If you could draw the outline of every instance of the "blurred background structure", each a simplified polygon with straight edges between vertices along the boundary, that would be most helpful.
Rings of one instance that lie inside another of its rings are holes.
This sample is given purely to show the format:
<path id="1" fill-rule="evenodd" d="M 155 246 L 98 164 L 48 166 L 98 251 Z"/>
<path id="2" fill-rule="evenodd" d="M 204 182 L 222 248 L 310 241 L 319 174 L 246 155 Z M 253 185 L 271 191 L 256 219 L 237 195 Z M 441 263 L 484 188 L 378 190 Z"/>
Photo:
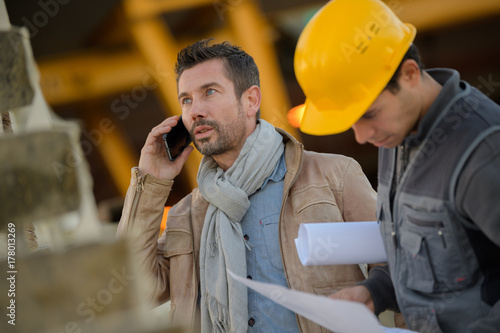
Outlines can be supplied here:
<path id="1" fill-rule="evenodd" d="M 173 70 L 177 52 L 185 46 L 199 39 L 214 37 L 216 42 L 227 40 L 241 47 L 254 57 L 261 72 L 263 97 L 262 118 L 293 133 L 310 150 L 343 154 L 357 159 L 376 189 L 377 151 L 373 146 L 356 144 L 352 131 L 337 135 L 322 137 L 309 136 L 292 127 L 287 120 L 287 112 L 291 107 L 304 102 L 304 96 L 293 74 L 293 59 L 296 42 L 305 24 L 326 1 L 300 0 L 84 0 L 5 0 L 11 23 L 29 28 L 34 53 L 41 75 L 41 86 L 46 99 L 56 113 L 64 118 L 80 120 L 83 131 L 81 142 L 83 151 L 90 164 L 94 183 L 94 194 L 104 221 L 118 221 L 124 196 L 129 183 L 131 167 L 137 165 L 141 148 L 149 131 L 166 117 L 180 113 Z M 500 104 L 500 0 L 386 0 L 387 5 L 405 22 L 413 23 L 418 31 L 415 43 L 421 50 L 425 67 L 448 67 L 458 69 L 464 79 Z M 177 181 L 166 206 L 173 205 L 196 185 L 196 176 L 200 155 L 193 153 Z"/>

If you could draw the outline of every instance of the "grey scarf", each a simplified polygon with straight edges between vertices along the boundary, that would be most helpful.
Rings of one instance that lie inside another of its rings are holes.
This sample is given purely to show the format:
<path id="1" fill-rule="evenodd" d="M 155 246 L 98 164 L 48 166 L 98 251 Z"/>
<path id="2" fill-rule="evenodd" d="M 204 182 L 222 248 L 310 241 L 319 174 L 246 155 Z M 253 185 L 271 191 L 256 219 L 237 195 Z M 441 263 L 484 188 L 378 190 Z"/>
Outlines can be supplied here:
<path id="1" fill-rule="evenodd" d="M 228 278 L 227 269 L 241 276 L 246 276 L 246 264 L 245 243 L 240 222 L 250 205 L 248 197 L 260 188 L 265 180 L 272 174 L 284 150 L 281 134 L 277 133 L 273 126 L 264 120 L 260 120 L 255 130 L 247 139 L 238 157 L 230 168 L 225 172 L 218 166 L 212 157 L 204 156 L 201 162 L 197 178 L 200 191 L 205 199 L 210 202 L 205 218 L 201 237 L 200 252 L 201 314 L 202 333 L 219 332 L 239 333 L 247 331 L 248 311 L 246 286 Z"/>

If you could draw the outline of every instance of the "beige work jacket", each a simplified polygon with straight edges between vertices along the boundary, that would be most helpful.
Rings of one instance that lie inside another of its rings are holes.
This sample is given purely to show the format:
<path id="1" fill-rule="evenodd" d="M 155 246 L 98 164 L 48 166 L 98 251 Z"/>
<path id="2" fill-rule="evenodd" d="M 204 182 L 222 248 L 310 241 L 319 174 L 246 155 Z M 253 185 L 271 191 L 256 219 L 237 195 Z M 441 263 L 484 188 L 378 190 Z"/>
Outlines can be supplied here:
<path id="1" fill-rule="evenodd" d="M 360 221 L 371 221 L 375 219 L 376 207 L 376 194 L 356 161 L 345 156 L 304 151 L 303 146 L 285 131 L 277 129 L 283 137 L 285 145 L 285 159 L 287 170 L 284 180 L 284 188 L 279 225 L 279 237 L 282 261 L 289 288 L 315 294 L 329 295 L 342 288 L 352 285 L 365 278 L 358 265 L 318 266 L 304 267 L 299 260 L 294 241 L 301 223 Z M 119 236 L 135 234 L 138 238 L 134 241 L 141 269 L 152 275 L 153 281 L 151 286 L 154 299 L 161 303 L 171 300 L 171 317 L 174 322 L 188 326 L 190 331 L 199 331 L 198 303 L 199 283 L 199 261 L 200 237 L 208 204 L 197 188 L 169 210 L 166 230 L 158 240 L 164 204 L 171 190 L 174 181 L 158 179 L 150 175 L 140 176 L 135 167 L 126 198 L 118 231 Z M 318 325 L 300 316 L 296 316 L 301 332 L 313 333 L 327 331 Z"/>

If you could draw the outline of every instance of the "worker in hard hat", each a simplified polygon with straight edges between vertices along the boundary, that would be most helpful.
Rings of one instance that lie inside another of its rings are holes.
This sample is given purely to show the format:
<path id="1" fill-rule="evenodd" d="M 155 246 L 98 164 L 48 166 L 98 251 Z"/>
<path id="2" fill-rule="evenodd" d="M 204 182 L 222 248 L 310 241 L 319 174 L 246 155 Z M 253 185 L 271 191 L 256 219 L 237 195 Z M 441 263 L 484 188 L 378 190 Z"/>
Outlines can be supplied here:
<path id="1" fill-rule="evenodd" d="M 386 5 L 376 0 L 334 0 L 325 5 L 309 22 L 300 36 L 295 53 L 296 76 L 306 96 L 305 107 L 300 129 L 307 134 L 323 135 L 338 133 L 352 128 L 359 143 L 371 143 L 379 148 L 378 195 L 377 215 L 388 258 L 388 267 L 374 269 L 367 280 L 357 286 L 343 290 L 332 297 L 362 301 L 377 314 L 388 307 L 399 307 L 409 328 L 421 332 L 500 332 L 500 133 L 500 107 L 478 90 L 461 80 L 458 72 L 450 69 L 423 70 L 416 47 L 412 44 L 417 30 L 411 25 L 402 23 Z"/>

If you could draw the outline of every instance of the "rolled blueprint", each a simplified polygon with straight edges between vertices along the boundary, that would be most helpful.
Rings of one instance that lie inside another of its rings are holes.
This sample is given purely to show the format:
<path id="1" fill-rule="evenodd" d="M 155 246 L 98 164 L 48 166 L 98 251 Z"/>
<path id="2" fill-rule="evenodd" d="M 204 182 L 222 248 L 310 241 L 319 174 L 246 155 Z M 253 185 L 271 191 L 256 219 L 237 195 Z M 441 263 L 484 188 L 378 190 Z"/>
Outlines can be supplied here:
<path id="1" fill-rule="evenodd" d="M 385 250 L 379 228 L 378 222 L 338 222 L 336 223 L 313 223 L 301 224 L 298 232 L 298 236 L 295 240 L 299 258 L 304 266 L 323 265 L 360 264 L 367 263 L 379 263 L 387 261 Z"/>

